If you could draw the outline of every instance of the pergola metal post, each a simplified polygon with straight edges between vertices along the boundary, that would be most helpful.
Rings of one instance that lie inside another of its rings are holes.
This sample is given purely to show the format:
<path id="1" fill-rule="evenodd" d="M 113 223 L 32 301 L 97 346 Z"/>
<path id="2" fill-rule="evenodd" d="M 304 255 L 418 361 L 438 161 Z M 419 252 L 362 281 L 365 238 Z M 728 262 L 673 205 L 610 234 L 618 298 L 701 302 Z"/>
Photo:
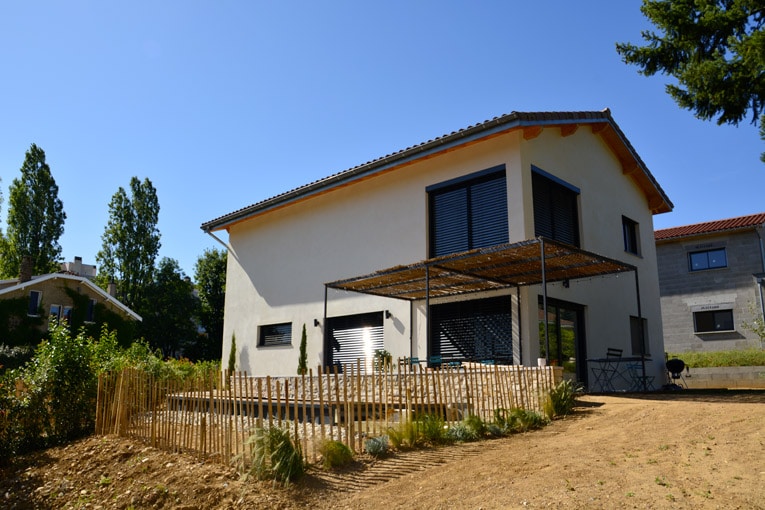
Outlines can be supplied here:
<path id="1" fill-rule="evenodd" d="M 546 263 L 544 238 L 540 238 L 541 274 L 543 290 L 543 309 L 544 319 L 543 317 L 545 340 L 546 360 L 546 364 L 549 364 L 550 360 L 550 350 L 548 326 L 547 290 L 546 275 Z"/>
<path id="2" fill-rule="evenodd" d="M 519 364 L 522 365 L 523 364 L 522 351 L 522 323 L 521 316 L 520 293 L 520 287 L 516 286 L 516 298 L 517 311 L 518 335 L 518 356 Z"/>
<path id="3" fill-rule="evenodd" d="M 641 362 L 643 390 L 647 392 L 647 384 L 645 360 L 646 353 L 645 334 L 643 323 L 640 294 L 639 275 L 637 267 L 635 267 L 634 274 L 635 274 L 636 296 L 637 302 L 638 324 L 638 330 L 640 337 L 641 353 L 640 351 Z"/>
<path id="4" fill-rule="evenodd" d="M 426 346 L 429 345 L 431 332 L 430 313 L 430 266 L 426 265 L 425 269 L 426 281 L 425 308 L 426 332 Z"/>
<path id="5" fill-rule="evenodd" d="M 327 361 L 327 357 L 329 353 L 329 348 L 328 350 L 329 343 L 327 335 L 328 335 L 328 328 L 326 327 L 327 321 L 328 286 L 329 285 L 325 284 L 324 289 L 324 299 L 323 320 L 321 325 L 323 332 L 322 339 L 323 337 L 323 344 L 322 349 L 324 352 L 324 367 L 328 366 Z"/>

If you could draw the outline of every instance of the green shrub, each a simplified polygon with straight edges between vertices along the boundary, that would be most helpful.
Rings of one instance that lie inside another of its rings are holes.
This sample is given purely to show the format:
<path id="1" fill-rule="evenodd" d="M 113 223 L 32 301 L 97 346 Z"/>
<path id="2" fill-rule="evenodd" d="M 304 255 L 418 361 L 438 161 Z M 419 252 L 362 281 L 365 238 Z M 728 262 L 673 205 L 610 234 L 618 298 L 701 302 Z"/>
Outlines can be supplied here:
<path id="1" fill-rule="evenodd" d="M 386 455 L 388 452 L 388 437 L 384 435 L 370 438 L 365 441 L 365 449 L 367 453 L 375 457 L 380 457 Z"/>
<path id="2" fill-rule="evenodd" d="M 397 449 L 414 448 L 421 445 L 423 441 L 420 431 L 420 423 L 408 419 L 401 422 L 396 426 L 389 428 L 387 432 L 391 445 Z"/>
<path id="3" fill-rule="evenodd" d="M 534 429 L 540 428 L 546 424 L 545 416 L 537 412 L 519 408 L 503 409 L 501 408 L 494 411 L 494 422 L 505 434 L 512 433 L 523 432 Z"/>
<path id="4" fill-rule="evenodd" d="M 446 433 L 448 440 L 456 442 L 468 442 L 477 441 L 480 437 L 475 434 L 475 430 L 469 427 L 462 421 L 451 426 Z"/>
<path id="5" fill-rule="evenodd" d="M 753 348 L 744 350 L 722 351 L 700 352 L 668 353 L 669 358 L 676 357 L 682 359 L 686 365 L 692 368 L 727 367 L 746 366 L 765 366 L 765 350 Z"/>
<path id="6" fill-rule="evenodd" d="M 444 419 L 437 415 L 425 414 L 418 421 L 418 429 L 422 440 L 432 445 L 442 444 L 447 442 L 445 423 Z"/>
<path id="7" fill-rule="evenodd" d="M 52 328 L 50 339 L 41 343 L 37 350 L 33 362 L 29 365 L 31 377 L 27 377 L 27 382 L 33 393 L 38 392 L 43 393 L 50 419 L 44 425 L 48 438 L 57 443 L 83 436 L 93 430 L 95 418 L 95 405 L 97 394 L 97 374 L 93 354 L 92 341 L 81 332 L 73 337 L 65 326 L 59 325 Z"/>
<path id="8" fill-rule="evenodd" d="M 463 420 L 467 428 L 473 432 L 477 438 L 481 438 L 486 435 L 487 431 L 487 427 L 485 422 L 477 415 L 470 415 Z"/>
<path id="9" fill-rule="evenodd" d="M 349 447 L 340 441 L 327 439 L 323 441 L 319 446 L 319 451 L 322 456 L 322 464 L 325 469 L 331 469 L 349 464 L 353 459 L 353 454 Z"/>
<path id="10" fill-rule="evenodd" d="M 544 405 L 544 411 L 548 420 L 552 420 L 556 417 L 567 415 L 572 411 L 576 403 L 576 396 L 581 393 L 581 388 L 574 381 L 565 379 L 561 381 L 552 389 L 548 395 Z"/>
<path id="11" fill-rule="evenodd" d="M 248 471 L 259 479 L 271 479 L 287 484 L 298 479 L 304 475 L 306 467 L 303 459 L 302 452 L 299 442 L 292 440 L 288 430 L 275 427 L 268 428 L 256 428 L 253 434 L 248 438 L 247 443 L 250 447 L 253 455 L 252 465 Z"/>
<path id="12" fill-rule="evenodd" d="M 384 349 L 377 349 L 374 353 L 374 367 L 376 371 L 384 371 L 388 369 L 392 364 L 392 356 L 390 352 Z"/>
<path id="13" fill-rule="evenodd" d="M 490 423 L 488 424 L 487 425 L 487 434 L 491 437 L 501 437 L 505 435 L 505 431 L 498 425 L 495 423 Z"/>

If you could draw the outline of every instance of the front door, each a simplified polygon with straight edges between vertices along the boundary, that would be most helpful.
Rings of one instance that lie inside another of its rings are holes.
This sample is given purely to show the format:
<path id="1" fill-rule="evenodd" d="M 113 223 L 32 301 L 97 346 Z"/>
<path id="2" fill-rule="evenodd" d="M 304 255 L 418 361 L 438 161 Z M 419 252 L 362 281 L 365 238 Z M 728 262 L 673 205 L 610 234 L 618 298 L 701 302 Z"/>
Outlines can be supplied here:
<path id="1" fill-rule="evenodd" d="M 564 367 L 564 378 L 575 380 L 587 385 L 586 344 L 584 326 L 584 307 L 578 304 L 547 298 L 547 319 L 545 323 L 543 300 L 539 297 L 539 329 L 540 357 L 546 358 L 549 364 Z M 548 329 L 548 334 L 546 340 L 544 330 L 546 322 Z"/>

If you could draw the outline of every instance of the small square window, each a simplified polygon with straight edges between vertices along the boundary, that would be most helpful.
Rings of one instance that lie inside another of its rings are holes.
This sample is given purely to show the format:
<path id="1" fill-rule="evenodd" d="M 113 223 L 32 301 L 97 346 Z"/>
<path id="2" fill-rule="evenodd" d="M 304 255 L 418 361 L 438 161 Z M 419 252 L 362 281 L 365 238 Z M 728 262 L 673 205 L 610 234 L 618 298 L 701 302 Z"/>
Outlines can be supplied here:
<path id="1" fill-rule="evenodd" d="M 725 247 L 716 249 L 694 252 L 689 253 L 689 271 L 699 271 L 713 269 L 723 268 L 727 267 L 727 257 Z"/>
<path id="2" fill-rule="evenodd" d="M 624 242 L 624 250 L 635 255 L 640 255 L 639 236 L 639 232 L 638 223 L 622 215 L 623 236 Z"/>
<path id="3" fill-rule="evenodd" d="M 265 325 L 260 327 L 258 345 L 263 347 L 291 345 L 292 339 L 292 323 L 281 323 L 283 324 Z"/>
<path id="4" fill-rule="evenodd" d="M 721 310 L 694 312 L 694 331 L 697 333 L 703 333 L 723 331 L 733 331 L 734 327 L 733 314 L 731 309 L 726 310 Z"/>

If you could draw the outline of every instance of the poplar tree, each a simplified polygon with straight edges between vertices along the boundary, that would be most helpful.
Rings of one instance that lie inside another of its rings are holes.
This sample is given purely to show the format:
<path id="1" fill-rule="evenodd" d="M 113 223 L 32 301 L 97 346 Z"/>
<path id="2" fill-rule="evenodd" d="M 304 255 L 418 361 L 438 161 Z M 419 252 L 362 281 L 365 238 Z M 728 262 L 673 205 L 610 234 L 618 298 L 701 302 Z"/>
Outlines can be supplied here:
<path id="1" fill-rule="evenodd" d="M 47 163 L 44 151 L 33 143 L 26 153 L 20 177 L 14 179 L 9 189 L 9 203 L 6 234 L 3 244 L 3 254 L 0 271 L 6 277 L 18 277 L 22 259 L 27 256 L 31 259 L 33 274 L 44 274 L 58 270 L 62 249 L 58 241 L 64 232 L 65 214 L 62 201 L 58 197 L 58 187 Z"/>
<path id="2" fill-rule="evenodd" d="M 127 306 L 135 310 L 140 309 L 145 292 L 153 280 L 155 262 L 161 245 L 160 234 L 157 225 L 160 208 L 155 188 L 147 177 L 142 183 L 137 177 L 132 177 L 130 183 L 130 197 L 122 186 L 113 196 L 109 204 L 109 219 L 102 236 L 102 249 L 98 252 L 96 259 L 99 265 L 99 284 L 105 288 L 111 281 L 117 284 L 118 298 Z"/>

